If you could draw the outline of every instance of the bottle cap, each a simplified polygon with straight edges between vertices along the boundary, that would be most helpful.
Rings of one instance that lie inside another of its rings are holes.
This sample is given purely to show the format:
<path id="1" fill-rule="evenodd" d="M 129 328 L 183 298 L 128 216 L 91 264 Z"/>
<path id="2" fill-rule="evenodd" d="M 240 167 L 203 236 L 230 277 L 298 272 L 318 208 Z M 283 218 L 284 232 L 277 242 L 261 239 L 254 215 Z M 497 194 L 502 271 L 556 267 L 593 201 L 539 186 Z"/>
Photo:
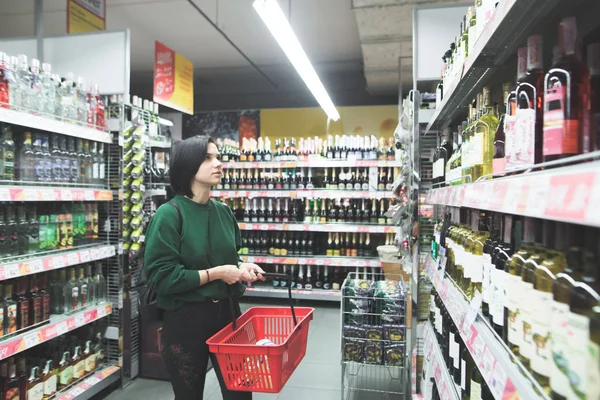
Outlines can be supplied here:
<path id="1" fill-rule="evenodd" d="M 543 40 L 541 35 L 533 35 L 528 38 L 527 57 L 527 69 L 530 71 L 536 69 L 543 69 Z"/>
<path id="2" fill-rule="evenodd" d="M 31 61 L 31 67 L 37 69 L 41 68 L 40 67 L 40 61 L 38 59 L 32 58 Z"/>
<path id="3" fill-rule="evenodd" d="M 51 74 L 51 64 L 49 63 L 44 63 L 43 62 L 42 67 L 43 72 L 50 74 Z"/>
<path id="4" fill-rule="evenodd" d="M 26 55 L 22 54 L 21 54 L 19 55 L 18 56 L 18 63 L 22 66 L 27 66 L 27 61 L 28 59 Z"/>
<path id="5" fill-rule="evenodd" d="M 527 72 L 527 48 L 523 47 L 519 48 L 517 53 L 518 55 L 518 67 L 517 80 L 521 80 L 522 79 L 526 76 Z"/>

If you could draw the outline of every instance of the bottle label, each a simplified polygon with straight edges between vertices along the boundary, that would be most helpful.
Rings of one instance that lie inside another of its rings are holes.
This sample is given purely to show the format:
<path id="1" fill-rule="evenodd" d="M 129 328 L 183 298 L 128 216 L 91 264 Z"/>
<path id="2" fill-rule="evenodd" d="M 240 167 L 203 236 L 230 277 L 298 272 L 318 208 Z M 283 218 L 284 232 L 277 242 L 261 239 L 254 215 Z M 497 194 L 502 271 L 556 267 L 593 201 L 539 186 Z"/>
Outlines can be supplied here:
<path id="1" fill-rule="evenodd" d="M 471 268 L 470 274 L 471 272 L 471 283 L 483 283 L 483 276 L 482 257 L 477 255 L 471 254 L 470 257 Z"/>
<path id="2" fill-rule="evenodd" d="M 575 119 L 565 120 L 565 112 L 568 108 L 566 93 L 569 87 L 558 86 L 550 88 L 546 91 L 544 115 L 544 127 L 543 150 L 544 156 L 550 155 L 573 154 L 577 154 L 579 146 L 579 121 Z"/>
<path id="3" fill-rule="evenodd" d="M 104 162 L 101 162 L 99 165 L 99 180 L 104 180 L 105 178 L 105 166 Z"/>
<path id="4" fill-rule="evenodd" d="M 510 274 L 507 274 L 508 282 L 508 289 L 506 298 L 508 311 L 508 340 L 511 345 L 516 346 L 520 346 L 521 344 L 523 335 L 522 320 L 523 291 L 521 277 Z"/>
<path id="5" fill-rule="evenodd" d="M 75 287 L 73 287 L 71 291 L 72 295 L 72 310 L 77 310 L 79 303 L 79 289 L 76 285 Z"/>
<path id="6" fill-rule="evenodd" d="M 489 254 L 484 254 L 481 259 L 482 279 L 482 301 L 489 304 L 490 300 L 490 277 L 493 266 L 491 263 L 491 258 Z"/>
<path id="7" fill-rule="evenodd" d="M 482 391 L 481 384 L 478 383 L 472 380 L 471 379 L 470 391 L 471 393 L 470 400 L 482 400 Z"/>
<path id="8" fill-rule="evenodd" d="M 60 374 L 59 384 L 63 386 L 69 385 L 71 382 L 73 378 L 73 367 L 71 366 L 67 366 Z"/>
<path id="9" fill-rule="evenodd" d="M 526 282 L 521 282 L 522 297 L 523 301 L 521 305 L 521 324 L 517 327 L 521 327 L 521 341 L 519 350 L 522 356 L 530 360 L 532 359 L 535 351 L 535 347 L 533 341 L 533 330 L 532 332 L 534 307 L 533 303 L 537 300 L 534 300 L 534 293 L 533 284 Z"/>
<path id="10" fill-rule="evenodd" d="M 506 295 L 507 279 L 507 275 L 504 271 L 495 269 L 492 270 L 493 294 L 493 298 L 489 304 L 490 312 L 494 324 L 500 326 L 504 326 L 504 306 Z"/>
<path id="11" fill-rule="evenodd" d="M 42 382 L 41 382 L 30 388 L 27 392 L 27 400 L 42 400 L 44 393 L 44 386 Z"/>
<path id="12" fill-rule="evenodd" d="M 33 319 L 32 324 L 37 324 L 41 322 L 42 322 L 42 299 L 41 297 L 37 297 L 33 299 Z"/>
<path id="13" fill-rule="evenodd" d="M 507 168 L 513 168 L 524 167 L 532 165 L 535 163 L 535 139 L 536 113 L 535 109 L 531 109 L 517 109 L 516 114 L 516 119 L 513 148 L 509 156 L 507 152 L 506 161 Z"/>
<path id="14" fill-rule="evenodd" d="M 587 399 L 600 399 L 600 347 L 597 343 L 590 341 L 588 348 L 588 367 L 589 369 L 588 378 Z"/>
<path id="15" fill-rule="evenodd" d="M 29 301 L 22 301 L 19 306 L 20 316 L 20 328 L 23 329 L 29 326 Z"/>
<path id="16" fill-rule="evenodd" d="M 551 330 L 552 306 L 552 293 L 544 292 L 537 290 L 532 290 L 535 295 L 531 300 L 533 306 L 532 333 L 532 337 L 534 348 L 533 354 L 531 360 L 531 366 L 534 371 L 543 376 L 550 377 L 552 360 Z"/>
<path id="17" fill-rule="evenodd" d="M 19 400 L 20 398 L 20 392 L 19 387 L 17 387 L 13 388 L 7 389 L 4 395 L 4 399 L 7 400 Z"/>
<path id="18" fill-rule="evenodd" d="M 568 391 L 566 395 L 568 399 L 590 399 L 594 397 L 587 397 L 589 386 L 589 378 L 590 368 L 595 367 L 589 364 L 592 360 L 592 355 L 590 345 L 590 322 L 588 317 L 570 312 L 567 315 L 569 331 L 569 351 L 563 355 L 563 368 L 567 371 L 567 375 L 570 383 L 567 389 Z M 595 363 L 599 363 L 598 352 L 595 355 Z"/>
<path id="19" fill-rule="evenodd" d="M 469 165 L 479 165 L 483 164 L 484 160 L 484 132 L 475 132 L 475 134 L 471 137 L 469 145 Z"/>
<path id="20" fill-rule="evenodd" d="M 552 359 L 550 365 L 551 370 L 550 375 L 550 385 L 553 392 L 564 397 L 568 393 L 570 384 L 564 360 L 569 351 L 570 332 L 568 319 L 569 309 L 569 305 L 555 301 L 552 302 L 551 321 L 552 343 L 551 349 Z"/>
<path id="21" fill-rule="evenodd" d="M 74 379 L 78 379 L 84 376 L 85 372 L 85 360 L 80 360 L 74 365 L 73 370 L 73 377 Z"/>
<path id="22" fill-rule="evenodd" d="M 462 390 L 465 391 L 466 391 L 466 361 L 463 359 L 461 359 L 461 383 L 460 385 Z"/>
<path id="23" fill-rule="evenodd" d="M 44 394 L 45 396 L 49 396 L 55 393 L 57 389 L 57 376 L 53 374 L 53 375 L 48 378 L 44 383 L 44 388 L 43 386 Z"/>
<path id="24" fill-rule="evenodd" d="M 17 331 L 17 305 L 15 304 L 10 304 L 7 308 L 7 316 L 6 316 L 8 320 L 7 328 L 7 332 L 5 333 L 13 333 Z"/>

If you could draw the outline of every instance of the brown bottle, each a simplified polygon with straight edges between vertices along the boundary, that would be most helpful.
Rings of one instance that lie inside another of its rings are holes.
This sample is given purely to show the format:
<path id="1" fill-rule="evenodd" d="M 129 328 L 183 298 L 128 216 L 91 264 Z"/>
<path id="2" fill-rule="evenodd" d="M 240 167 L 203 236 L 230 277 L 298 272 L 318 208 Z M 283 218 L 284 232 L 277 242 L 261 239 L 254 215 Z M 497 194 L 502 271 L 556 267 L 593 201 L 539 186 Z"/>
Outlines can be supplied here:
<path id="1" fill-rule="evenodd" d="M 4 330 L 5 334 L 13 333 L 17 331 L 17 327 L 18 323 L 17 319 L 18 309 L 16 301 L 13 300 L 13 283 L 9 282 L 3 286 L 4 288 L 5 296 L 2 303 L 2 307 L 4 310 L 5 317 L 4 320 Z"/>
<path id="2" fill-rule="evenodd" d="M 2 391 L 4 395 L 3 400 L 20 400 L 20 393 L 19 380 L 16 374 L 16 365 L 14 364 L 8 365 L 7 363 L 3 363 L 0 367 L 0 376 L 8 376 L 3 380 L 2 387 Z M 8 369 L 8 374 L 5 373 Z"/>
<path id="3" fill-rule="evenodd" d="M 26 295 L 29 300 L 29 313 L 30 325 L 37 325 L 43 321 L 43 310 L 42 297 L 39 291 L 36 274 L 30 278 L 29 290 Z"/>
<path id="4" fill-rule="evenodd" d="M 30 318 L 29 314 L 30 306 L 30 299 L 25 295 L 26 289 L 25 290 L 26 280 L 22 279 L 18 279 L 15 284 L 16 288 L 16 292 L 14 294 L 14 300 L 17 304 L 17 330 L 26 329 L 30 324 Z"/>
<path id="5" fill-rule="evenodd" d="M 48 291 L 48 278 L 49 274 L 47 273 L 41 275 L 41 286 L 38 291 L 42 299 L 42 321 L 47 321 L 50 319 L 51 305 L 50 299 L 50 295 Z"/>
<path id="6" fill-rule="evenodd" d="M 35 366 L 31 368 L 31 373 L 27 381 L 27 388 L 26 395 L 27 393 L 26 400 L 39 400 L 43 399 L 44 393 L 44 384 L 40 377 L 38 373 L 39 367 Z"/>
<path id="7" fill-rule="evenodd" d="M 546 75 L 545 82 L 543 153 L 544 161 L 550 161 L 591 151 L 592 147 L 590 116 L 591 91 L 589 70 L 579 56 L 579 44 L 575 17 L 567 17 L 562 20 L 559 26 L 559 58 Z"/>

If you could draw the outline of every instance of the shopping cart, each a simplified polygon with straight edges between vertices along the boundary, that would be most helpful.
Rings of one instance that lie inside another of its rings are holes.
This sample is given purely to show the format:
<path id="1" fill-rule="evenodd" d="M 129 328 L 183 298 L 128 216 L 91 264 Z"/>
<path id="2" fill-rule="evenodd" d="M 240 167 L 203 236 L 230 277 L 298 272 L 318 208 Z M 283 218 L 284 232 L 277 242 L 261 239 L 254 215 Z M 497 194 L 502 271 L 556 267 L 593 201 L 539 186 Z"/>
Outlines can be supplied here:
<path id="1" fill-rule="evenodd" d="M 288 280 L 288 293 L 291 307 L 254 307 L 247 310 L 241 316 L 212 337 L 207 342 L 210 351 L 216 355 L 217 362 L 228 390 L 254 392 L 279 393 L 305 355 L 308 337 L 309 324 L 313 317 L 314 308 L 294 308 L 290 283 L 291 277 L 287 274 L 265 273 L 264 277 L 274 277 Z M 262 346 L 256 343 L 263 339 L 269 339 L 273 344 Z"/>

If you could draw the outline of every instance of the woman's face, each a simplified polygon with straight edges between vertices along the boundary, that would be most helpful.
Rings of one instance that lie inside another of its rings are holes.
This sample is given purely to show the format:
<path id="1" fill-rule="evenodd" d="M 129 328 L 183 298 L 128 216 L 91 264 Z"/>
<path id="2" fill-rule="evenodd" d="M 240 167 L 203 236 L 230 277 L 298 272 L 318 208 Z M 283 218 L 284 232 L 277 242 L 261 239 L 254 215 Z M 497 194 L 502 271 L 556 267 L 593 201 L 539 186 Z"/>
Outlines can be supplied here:
<path id="1" fill-rule="evenodd" d="M 209 143 L 207 149 L 206 158 L 201 164 L 194 178 L 195 181 L 201 184 L 209 186 L 215 186 L 220 182 L 222 175 L 222 164 L 220 160 L 221 156 L 216 145 L 212 143 Z"/>

